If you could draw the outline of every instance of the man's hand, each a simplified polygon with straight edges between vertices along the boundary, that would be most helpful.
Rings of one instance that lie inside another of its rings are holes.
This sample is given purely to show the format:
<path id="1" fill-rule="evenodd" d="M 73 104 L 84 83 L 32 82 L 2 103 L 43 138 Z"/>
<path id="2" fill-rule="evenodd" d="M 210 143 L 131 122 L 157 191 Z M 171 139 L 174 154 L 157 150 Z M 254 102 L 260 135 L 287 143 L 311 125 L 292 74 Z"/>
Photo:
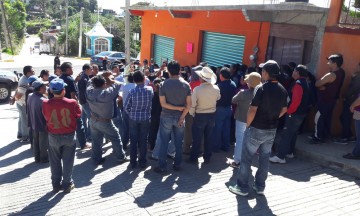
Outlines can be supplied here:
<path id="1" fill-rule="evenodd" d="M 186 108 L 184 107 L 178 107 L 178 111 L 182 111 L 181 112 Z"/>
<path id="2" fill-rule="evenodd" d="M 185 118 L 184 117 L 180 117 L 178 121 L 178 125 L 179 127 L 183 127 L 185 123 Z"/>
<path id="3" fill-rule="evenodd" d="M 9 104 L 12 105 L 15 103 L 15 98 L 14 97 L 10 97 L 10 99 Z"/>
<path id="4" fill-rule="evenodd" d="M 78 82 L 81 78 L 81 74 L 83 73 L 80 73 L 76 76 L 75 81 L 76 82 Z"/>

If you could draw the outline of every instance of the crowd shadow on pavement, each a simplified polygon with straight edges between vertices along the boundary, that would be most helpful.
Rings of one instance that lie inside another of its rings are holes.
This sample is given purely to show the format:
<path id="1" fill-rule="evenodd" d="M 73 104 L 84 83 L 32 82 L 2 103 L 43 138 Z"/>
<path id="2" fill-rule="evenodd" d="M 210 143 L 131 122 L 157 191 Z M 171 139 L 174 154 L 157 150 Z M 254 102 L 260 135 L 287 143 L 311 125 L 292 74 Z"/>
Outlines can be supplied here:
<path id="1" fill-rule="evenodd" d="M 47 215 L 47 211 L 48 213 L 56 204 L 60 202 L 65 195 L 66 194 L 62 193 L 54 194 L 52 191 L 47 193 L 43 196 L 37 200 L 31 203 L 24 208 L 20 211 L 15 213 L 9 214 L 10 216 L 21 215 Z"/>
<path id="2" fill-rule="evenodd" d="M 17 140 L 15 141 L 14 141 L 6 145 L 3 146 L 5 147 L 0 148 L 0 157 L 2 157 L 11 152 L 22 146 L 22 144 Z"/>
<path id="3" fill-rule="evenodd" d="M 258 215 L 275 216 L 272 211 L 268 205 L 268 204 L 266 196 L 258 195 L 251 193 L 250 192 L 249 197 L 244 197 L 238 196 L 236 197 L 238 205 L 238 215 Z M 256 201 L 256 205 L 253 207 L 250 206 L 249 201 L 253 199 L 257 200 Z"/>
<path id="4" fill-rule="evenodd" d="M 19 181 L 28 177 L 33 173 L 41 169 L 48 168 L 49 168 L 49 164 L 48 163 L 40 164 L 33 162 L 34 163 L 27 164 L 24 166 L 20 168 L 18 168 L 4 174 L 0 175 L 0 184 L 14 183 L 15 182 Z"/>
<path id="5" fill-rule="evenodd" d="M 16 155 L 12 156 L 0 161 L 0 168 L 12 165 L 13 164 L 17 163 L 25 159 L 32 157 L 31 149 L 28 149 Z"/>
<path id="6" fill-rule="evenodd" d="M 85 187 L 91 185 L 92 183 L 91 179 L 92 180 L 95 176 L 104 171 L 116 165 L 114 164 L 113 166 L 107 165 L 109 163 L 105 163 L 109 161 L 105 161 L 104 165 L 99 165 L 100 169 L 95 165 L 94 165 L 93 161 L 90 157 L 89 159 L 81 163 L 74 166 L 73 171 L 73 178 L 77 189 L 78 188 Z"/>

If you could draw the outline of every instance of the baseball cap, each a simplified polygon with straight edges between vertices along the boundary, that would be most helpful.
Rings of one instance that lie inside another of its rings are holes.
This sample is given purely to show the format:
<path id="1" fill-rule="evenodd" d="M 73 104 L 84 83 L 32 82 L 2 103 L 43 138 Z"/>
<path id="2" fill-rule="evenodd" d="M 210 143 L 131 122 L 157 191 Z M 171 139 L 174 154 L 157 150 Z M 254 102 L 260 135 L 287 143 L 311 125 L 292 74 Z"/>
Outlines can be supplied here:
<path id="1" fill-rule="evenodd" d="M 37 80 L 33 81 L 31 86 L 34 88 L 37 88 L 43 85 L 45 85 L 45 83 L 40 79 L 35 79 Z"/>
<path id="2" fill-rule="evenodd" d="M 49 86 L 52 91 L 60 91 L 64 89 L 67 85 L 63 80 L 59 78 L 56 78 L 51 81 Z"/>
<path id="3" fill-rule="evenodd" d="M 40 79 L 35 75 L 30 75 L 32 76 L 28 77 L 27 82 L 29 83 L 33 82 L 38 79 Z"/>
<path id="4" fill-rule="evenodd" d="M 280 68 L 277 62 L 273 60 L 268 60 L 267 62 L 259 64 L 259 67 L 263 69 L 269 73 L 270 74 L 275 75 L 279 75 L 280 73 Z"/>
<path id="5" fill-rule="evenodd" d="M 250 87 L 254 88 L 261 83 L 261 75 L 257 72 L 252 72 L 249 74 L 245 75 L 245 77 L 244 81 L 249 84 Z"/>

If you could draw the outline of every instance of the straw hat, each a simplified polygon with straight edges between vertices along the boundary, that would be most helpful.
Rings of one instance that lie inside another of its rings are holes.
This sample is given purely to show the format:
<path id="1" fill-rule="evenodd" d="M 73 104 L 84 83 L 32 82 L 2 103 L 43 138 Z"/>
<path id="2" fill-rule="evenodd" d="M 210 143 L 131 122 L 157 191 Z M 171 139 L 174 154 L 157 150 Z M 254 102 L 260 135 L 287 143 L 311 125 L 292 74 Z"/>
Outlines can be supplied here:
<path id="1" fill-rule="evenodd" d="M 261 75 L 259 73 L 255 72 L 251 72 L 250 74 L 245 75 L 245 77 L 244 81 L 249 84 L 250 87 L 254 88 L 261 83 Z"/>
<path id="2" fill-rule="evenodd" d="M 214 84 L 216 83 L 217 78 L 214 72 L 208 67 L 204 67 L 200 70 L 194 72 L 202 79 L 209 83 Z"/>

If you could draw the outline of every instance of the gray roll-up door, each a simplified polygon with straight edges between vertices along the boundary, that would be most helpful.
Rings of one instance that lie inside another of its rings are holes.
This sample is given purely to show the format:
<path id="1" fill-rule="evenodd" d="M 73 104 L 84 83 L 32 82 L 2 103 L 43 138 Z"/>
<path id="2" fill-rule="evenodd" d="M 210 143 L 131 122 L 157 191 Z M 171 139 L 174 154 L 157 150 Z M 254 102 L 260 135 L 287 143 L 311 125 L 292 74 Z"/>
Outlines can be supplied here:
<path id="1" fill-rule="evenodd" d="M 164 60 L 169 60 L 167 61 L 173 60 L 174 56 L 174 39 L 172 38 L 156 35 L 154 35 L 154 43 L 153 56 L 156 63 L 160 66 Z"/>
<path id="2" fill-rule="evenodd" d="M 203 35 L 202 58 L 202 62 L 203 61 L 207 62 L 210 66 L 222 66 L 225 64 L 242 63 L 243 59 L 243 55 L 245 43 L 245 36 L 226 34 L 211 32 L 204 32 Z"/>

